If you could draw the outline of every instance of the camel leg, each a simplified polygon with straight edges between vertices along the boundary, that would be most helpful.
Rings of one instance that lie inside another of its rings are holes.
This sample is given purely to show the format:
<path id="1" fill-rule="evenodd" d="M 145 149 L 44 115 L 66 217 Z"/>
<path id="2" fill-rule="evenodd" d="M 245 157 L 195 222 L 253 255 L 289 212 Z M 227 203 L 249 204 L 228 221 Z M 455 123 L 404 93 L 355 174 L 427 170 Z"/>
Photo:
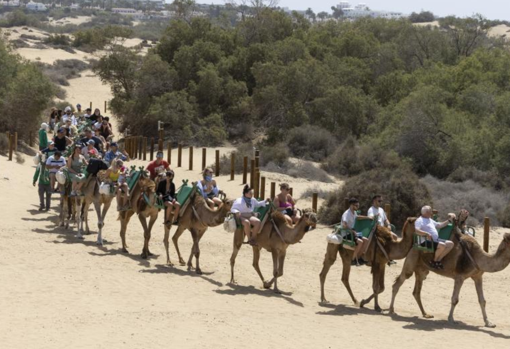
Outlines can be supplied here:
<path id="1" fill-rule="evenodd" d="M 188 229 L 190 230 L 192 236 L 193 244 L 191 249 L 189 258 L 187 264 L 188 270 L 190 270 L 193 268 L 192 264 L 192 260 L 196 246 L 198 237 L 198 232 L 193 228 Z"/>
<path id="2" fill-rule="evenodd" d="M 98 220 L 98 239 L 95 243 L 99 245 L 99 238 L 101 234 L 102 221 L 101 216 L 101 207 L 100 202 L 96 202 L 95 199 L 93 203 L 95 209 Z M 101 237 L 101 241 L 100 245 L 102 245 L 102 235 Z"/>
<path id="3" fill-rule="evenodd" d="M 280 258 L 279 251 L 275 249 L 272 250 L 273 264 L 273 280 L 270 281 L 270 284 L 274 282 L 274 292 L 279 294 L 281 293 L 277 285 L 277 280 L 279 272 L 279 264 Z"/>
<path id="4" fill-rule="evenodd" d="M 179 264 L 182 266 L 186 265 L 185 261 L 184 261 L 180 252 L 178 244 L 178 240 L 182 234 L 185 230 L 185 228 L 184 226 L 179 224 L 179 225 L 176 231 L 172 237 L 172 240 L 175 248 L 178 255 L 179 260 Z"/>
<path id="5" fill-rule="evenodd" d="M 396 278 L 392 288 L 392 298 L 389 309 L 389 313 L 392 314 L 394 313 L 394 305 L 396 297 L 400 288 L 406 279 L 410 278 L 413 274 L 417 264 L 419 260 L 420 254 L 415 250 L 411 250 L 406 258 L 400 275 Z"/>
<path id="6" fill-rule="evenodd" d="M 170 228 L 165 225 L 164 228 L 164 232 L 165 232 L 164 236 L 164 240 L 163 240 L 166 252 L 167 258 L 167 265 L 172 266 L 174 266 L 173 265 L 170 260 L 169 249 L 169 244 Z"/>
<path id="7" fill-rule="evenodd" d="M 85 224 L 85 234 L 88 235 L 90 234 L 90 231 L 88 223 L 88 214 L 91 202 L 87 201 L 89 200 L 84 199 L 82 204 L 84 207 L 82 208 L 83 216 L 82 218 Z M 83 229 L 82 230 L 83 232 Z"/>
<path id="8" fill-rule="evenodd" d="M 342 261 L 343 266 L 342 271 L 342 279 L 341 277 L 342 282 L 347 290 L 352 300 L 355 305 L 359 305 L 359 303 L 354 295 L 350 286 L 349 279 L 351 268 L 351 264 L 353 253 L 354 252 L 346 249 L 340 249 L 339 251 Z"/>
<path id="9" fill-rule="evenodd" d="M 122 243 L 122 250 L 124 253 L 128 253 L 127 247 L 128 248 L 129 248 L 126 242 L 126 238 L 127 226 L 129 222 L 131 217 L 134 213 L 135 212 L 129 211 L 127 212 L 121 213 L 120 217 L 121 225 L 120 235 Z"/>
<path id="10" fill-rule="evenodd" d="M 253 266 L 260 278 L 263 283 L 263 287 L 266 289 L 270 288 L 271 285 L 266 281 L 265 280 L 261 272 L 259 264 L 260 256 L 260 248 L 257 246 L 252 246 L 253 254 L 253 262 L 252 264 Z"/>
<path id="11" fill-rule="evenodd" d="M 151 214 L 148 227 L 148 235 L 147 248 L 147 252 L 148 256 L 153 256 L 153 252 L 152 254 L 149 247 L 149 241 L 150 243 L 152 229 L 154 225 L 157 220 L 158 214 L 160 212 L 156 211 L 157 212 Z"/>
<path id="12" fill-rule="evenodd" d="M 381 263 L 376 260 L 372 266 L 372 284 L 373 294 L 366 299 L 361 301 L 360 305 L 361 309 L 373 299 L 374 299 L 374 307 L 375 311 L 380 312 L 382 310 L 379 305 L 378 300 L 378 295 L 384 291 L 384 281 L 385 269 L 386 263 Z"/>
<path id="13" fill-rule="evenodd" d="M 459 296 L 461 288 L 464 282 L 464 279 L 460 277 L 455 278 L 454 289 L 452 296 L 450 314 L 449 312 L 448 321 L 451 323 L 455 323 L 453 315 L 454 311 L 455 308 L 459 301 Z"/>
<path id="14" fill-rule="evenodd" d="M 104 241 L 106 241 L 105 239 L 103 242 L 102 233 L 102 229 L 104 225 L 105 218 L 111 204 L 111 199 L 107 198 L 104 203 L 100 219 L 98 222 L 98 233 L 97 244 L 102 246 Z"/>
<path id="15" fill-rule="evenodd" d="M 83 239 L 83 221 L 87 222 L 87 229 L 88 227 L 87 217 L 88 211 L 88 204 L 86 200 L 85 199 L 82 201 L 78 201 L 79 199 L 75 197 L 74 200 L 74 206 L 78 208 L 79 212 L 78 213 L 78 232 L 76 236 L 78 238 Z M 77 204 L 80 202 L 80 205 Z"/>
<path id="16" fill-rule="evenodd" d="M 197 274 L 201 275 L 202 273 L 199 262 L 200 256 L 200 250 L 199 243 L 205 232 L 207 228 L 204 230 L 202 230 L 198 231 L 194 252 L 195 260 L 196 258 L 196 269 L 195 269 Z"/>
<path id="17" fill-rule="evenodd" d="M 326 300 L 324 291 L 325 281 L 330 268 L 335 262 L 338 249 L 338 245 L 328 243 L 326 253 L 324 258 L 323 267 L 319 275 L 320 279 L 321 295 L 321 303 L 330 303 Z"/>
<path id="18" fill-rule="evenodd" d="M 496 325 L 490 322 L 488 319 L 485 307 L 486 307 L 486 303 L 483 292 L 483 277 L 481 274 L 480 276 L 472 277 L 473 281 L 474 281 L 478 297 L 478 298 L 482 313 L 486 328 L 487 327 L 492 328 L 496 327 Z"/>
<path id="19" fill-rule="evenodd" d="M 230 259 L 231 271 L 231 278 L 230 283 L 235 284 L 236 284 L 234 273 L 235 260 L 239 251 L 242 246 L 242 243 L 244 238 L 244 234 L 242 230 L 237 229 L 234 234 L 233 245 L 233 251 Z"/>
<path id="20" fill-rule="evenodd" d="M 148 258 L 148 249 L 149 237 L 149 233 L 147 223 L 147 218 L 142 215 L 143 214 L 138 214 L 138 217 L 144 231 L 144 244 L 143 249 L 141 254 L 141 258 L 146 259 Z"/>
<path id="21" fill-rule="evenodd" d="M 421 292 L 423 283 L 427 276 L 429 271 L 425 269 L 423 270 L 416 270 L 415 273 L 415 286 L 413 291 L 413 295 L 419 307 L 423 317 L 426 318 L 433 318 L 434 316 L 429 314 L 425 312 L 421 299 Z"/>

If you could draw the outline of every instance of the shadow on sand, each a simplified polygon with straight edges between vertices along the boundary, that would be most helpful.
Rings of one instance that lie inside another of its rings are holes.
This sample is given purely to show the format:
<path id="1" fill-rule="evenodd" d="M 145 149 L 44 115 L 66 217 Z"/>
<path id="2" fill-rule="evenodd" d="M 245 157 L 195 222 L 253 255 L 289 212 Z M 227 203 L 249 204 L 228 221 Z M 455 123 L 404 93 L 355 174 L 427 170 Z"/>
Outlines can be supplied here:
<path id="1" fill-rule="evenodd" d="M 276 293 L 271 289 L 262 289 L 252 286 L 244 286 L 236 284 L 228 283 L 227 285 L 231 289 L 218 290 L 214 291 L 220 294 L 233 296 L 240 295 L 255 295 L 259 296 L 268 297 L 280 298 L 292 304 L 300 307 L 304 307 L 304 304 L 300 302 L 295 300 L 291 297 L 293 293 L 289 292 Z"/>
<path id="2" fill-rule="evenodd" d="M 451 323 L 445 320 L 439 320 L 427 319 L 416 316 L 408 317 L 395 314 L 388 314 L 387 310 L 381 313 L 365 308 L 357 308 L 340 304 L 338 305 L 318 303 L 321 307 L 330 309 L 331 310 L 317 312 L 318 315 L 348 316 L 361 314 L 375 316 L 384 316 L 389 317 L 394 321 L 407 323 L 401 327 L 404 329 L 417 330 L 431 332 L 438 330 L 441 331 L 447 329 L 452 330 L 471 331 L 484 333 L 496 338 L 510 339 L 510 336 L 496 332 L 489 328 L 470 325 L 462 322 Z"/>
<path id="3" fill-rule="evenodd" d="M 179 268 L 179 267 L 160 264 L 156 264 L 154 269 L 146 269 L 139 271 L 143 273 L 162 274 L 172 274 L 180 276 L 197 277 L 202 279 L 218 287 L 222 287 L 223 284 L 207 276 L 214 274 L 214 272 L 202 272 L 202 275 L 197 274 L 193 269 L 188 269 L 184 270 Z M 188 268 L 184 266 L 183 268 Z"/>

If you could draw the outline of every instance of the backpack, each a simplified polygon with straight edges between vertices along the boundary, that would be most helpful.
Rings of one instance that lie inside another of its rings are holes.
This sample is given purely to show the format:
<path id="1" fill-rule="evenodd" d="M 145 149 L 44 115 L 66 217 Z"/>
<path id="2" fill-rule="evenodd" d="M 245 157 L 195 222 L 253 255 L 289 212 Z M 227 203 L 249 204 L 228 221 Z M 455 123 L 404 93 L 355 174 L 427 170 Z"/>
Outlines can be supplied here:
<path id="1" fill-rule="evenodd" d="M 108 165 L 103 161 L 99 159 L 97 159 L 91 158 L 87 167 L 86 170 L 89 175 L 96 176 L 99 171 L 108 169 Z"/>

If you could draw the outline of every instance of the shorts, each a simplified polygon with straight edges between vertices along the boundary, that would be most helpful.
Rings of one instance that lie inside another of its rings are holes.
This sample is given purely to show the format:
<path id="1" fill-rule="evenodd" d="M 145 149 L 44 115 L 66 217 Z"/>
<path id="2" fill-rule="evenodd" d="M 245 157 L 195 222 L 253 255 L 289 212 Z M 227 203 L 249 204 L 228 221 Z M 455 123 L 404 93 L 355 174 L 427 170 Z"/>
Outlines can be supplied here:
<path id="1" fill-rule="evenodd" d="M 71 173 L 69 174 L 72 182 L 77 182 L 75 183 L 85 182 L 86 178 L 87 179 L 85 175 L 82 174 L 78 175 Z"/>
<path id="2" fill-rule="evenodd" d="M 425 247 L 429 249 L 431 249 L 431 248 L 435 251 L 437 250 L 438 242 L 434 241 L 433 241 L 428 240 L 421 243 L 420 246 Z"/>
<path id="3" fill-rule="evenodd" d="M 173 202 L 174 200 L 174 198 L 169 195 L 164 195 L 163 197 L 163 201 L 166 202 Z"/>
<path id="4" fill-rule="evenodd" d="M 294 210 L 293 212 L 292 208 L 288 208 L 283 211 L 281 212 L 285 215 L 289 215 L 287 216 L 293 217 L 294 215 Z"/>
<path id="5" fill-rule="evenodd" d="M 344 235 L 344 240 L 351 240 L 352 242 L 353 238 L 352 233 L 350 233 L 345 236 Z M 363 234 L 359 232 L 357 232 L 356 235 L 356 239 L 361 239 L 363 238 Z"/>

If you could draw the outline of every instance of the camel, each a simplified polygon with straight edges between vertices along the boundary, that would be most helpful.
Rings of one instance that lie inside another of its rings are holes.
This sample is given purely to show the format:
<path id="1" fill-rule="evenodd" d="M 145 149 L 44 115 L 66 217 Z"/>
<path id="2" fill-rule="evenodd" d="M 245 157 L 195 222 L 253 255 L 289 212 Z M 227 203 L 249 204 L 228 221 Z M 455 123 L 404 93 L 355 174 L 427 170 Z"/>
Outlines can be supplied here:
<path id="1" fill-rule="evenodd" d="M 104 221 L 114 196 L 112 195 L 106 195 L 99 193 L 99 181 L 97 177 L 91 176 L 84 185 L 82 189 L 84 196 L 82 201 L 80 225 L 78 231 L 78 237 L 81 237 L 83 230 L 83 221 L 85 224 L 85 230 L 86 234 L 90 234 L 88 222 L 88 213 L 90 205 L 93 204 L 98 218 L 98 235 L 96 243 L 97 245 L 102 246 L 104 241 L 102 237 L 102 229 L 104 226 Z M 100 210 L 102 205 L 102 211 Z"/>
<path id="2" fill-rule="evenodd" d="M 253 252 L 253 266 L 263 283 L 263 288 L 268 289 L 274 284 L 274 293 L 280 293 L 277 283 L 277 279 L 282 276 L 287 249 L 291 245 L 300 242 L 308 231 L 316 226 L 317 220 L 316 214 L 310 210 L 305 210 L 299 221 L 293 226 L 288 224 L 284 216 L 281 212 L 275 212 L 271 214 L 272 222 L 270 218 L 265 222 L 255 240 L 256 246 L 252 246 Z M 273 265 L 273 277 L 270 281 L 266 281 L 263 276 L 259 267 L 260 251 L 263 248 L 272 253 Z M 244 240 L 244 228 L 239 228 L 234 232 L 233 247 L 233 252 L 230 260 L 231 268 L 231 283 L 236 284 L 234 276 L 234 270 L 235 260 Z"/>
<path id="3" fill-rule="evenodd" d="M 454 287 L 448 321 L 454 323 L 453 313 L 455 308 L 459 301 L 459 296 L 460 290 L 465 280 L 470 278 L 474 281 L 484 321 L 486 327 L 496 327 L 488 319 L 485 308 L 486 304 L 483 293 L 483 275 L 486 271 L 490 273 L 500 271 L 506 268 L 510 262 L 510 234 L 506 233 L 495 254 L 487 254 L 472 236 L 460 234 L 457 230 L 454 240 L 455 245 L 453 249 L 443 260 L 444 269 L 431 269 L 428 264 L 433 255 L 413 249 L 408 254 L 401 273 L 396 279 L 393 288 L 392 297 L 389 312 L 393 314 L 395 299 L 401 285 L 410 277 L 415 273 L 415 286 L 413 291 L 413 295 L 422 313 L 425 318 L 433 318 L 433 316 L 425 312 L 421 300 L 421 291 L 423 283 L 427 276 L 430 270 L 442 276 L 454 279 Z"/>
<path id="4" fill-rule="evenodd" d="M 212 210 L 201 195 L 195 193 L 190 199 L 191 201 L 179 218 L 178 228 L 172 238 L 179 260 L 180 265 L 186 265 L 181 255 L 178 244 L 178 239 L 186 229 L 190 231 L 193 240 L 193 244 L 189 258 L 187 263 L 188 269 L 192 269 L 192 257 L 195 256 L 196 262 L 196 266 L 195 270 L 197 274 L 202 274 L 199 263 L 200 253 L 199 242 L 209 227 L 215 227 L 221 225 L 224 221 L 226 216 L 230 211 L 232 207 L 233 201 L 224 198 L 221 205 L 216 209 Z M 170 227 L 165 226 L 165 232 L 164 241 L 167 257 L 167 264 L 172 265 L 169 254 L 169 243 Z M 173 222 L 173 216 L 169 219 Z"/>
<path id="5" fill-rule="evenodd" d="M 347 290 L 354 304 L 362 307 L 366 304 L 373 298 L 375 298 L 375 311 L 381 311 L 378 302 L 378 294 L 384 292 L 384 281 L 385 267 L 388 260 L 384 253 L 387 254 L 390 260 L 396 260 L 405 258 L 412 246 L 413 241 L 414 225 L 408 220 L 403 227 L 403 238 L 393 241 L 391 231 L 387 228 L 378 225 L 375 232 L 375 238 L 371 239 L 367 252 L 364 256 L 366 260 L 371 261 L 372 270 L 373 288 L 374 293 L 367 299 L 359 303 L 354 295 L 350 286 L 349 279 L 351 268 L 351 262 L 354 251 L 343 246 L 330 243 L 328 243 L 322 269 L 320 274 L 321 294 L 321 303 L 328 303 L 325 297 L 324 287 L 326 278 L 330 268 L 335 263 L 338 252 L 342 260 L 343 269 L 342 274 L 342 282 Z M 378 237 L 380 242 L 375 241 Z M 384 247 L 384 252 L 380 249 Z"/>
<path id="6" fill-rule="evenodd" d="M 145 259 L 153 255 L 149 249 L 149 243 L 151 236 L 151 231 L 160 210 L 155 205 L 156 198 L 154 194 L 155 187 L 155 183 L 147 177 L 146 171 L 142 171 L 142 175 L 131 190 L 130 193 L 130 207 L 127 211 L 119 212 L 119 219 L 121 222 L 121 227 L 120 234 L 122 242 L 122 251 L 128 253 L 126 241 L 126 236 L 127 226 L 133 214 L 137 214 L 144 230 L 144 246 L 141 254 L 141 258 Z M 144 192 L 151 201 L 148 205 L 143 197 Z M 147 223 L 147 218 L 150 218 L 148 225 Z"/>
<path id="7" fill-rule="evenodd" d="M 76 199 L 69 196 L 71 189 L 71 183 L 69 182 L 63 186 L 63 192 L 61 193 L 60 202 L 59 226 L 65 227 L 65 229 L 69 229 L 71 219 L 76 224 L 76 214 L 77 208 L 76 210 L 77 204 Z"/>

